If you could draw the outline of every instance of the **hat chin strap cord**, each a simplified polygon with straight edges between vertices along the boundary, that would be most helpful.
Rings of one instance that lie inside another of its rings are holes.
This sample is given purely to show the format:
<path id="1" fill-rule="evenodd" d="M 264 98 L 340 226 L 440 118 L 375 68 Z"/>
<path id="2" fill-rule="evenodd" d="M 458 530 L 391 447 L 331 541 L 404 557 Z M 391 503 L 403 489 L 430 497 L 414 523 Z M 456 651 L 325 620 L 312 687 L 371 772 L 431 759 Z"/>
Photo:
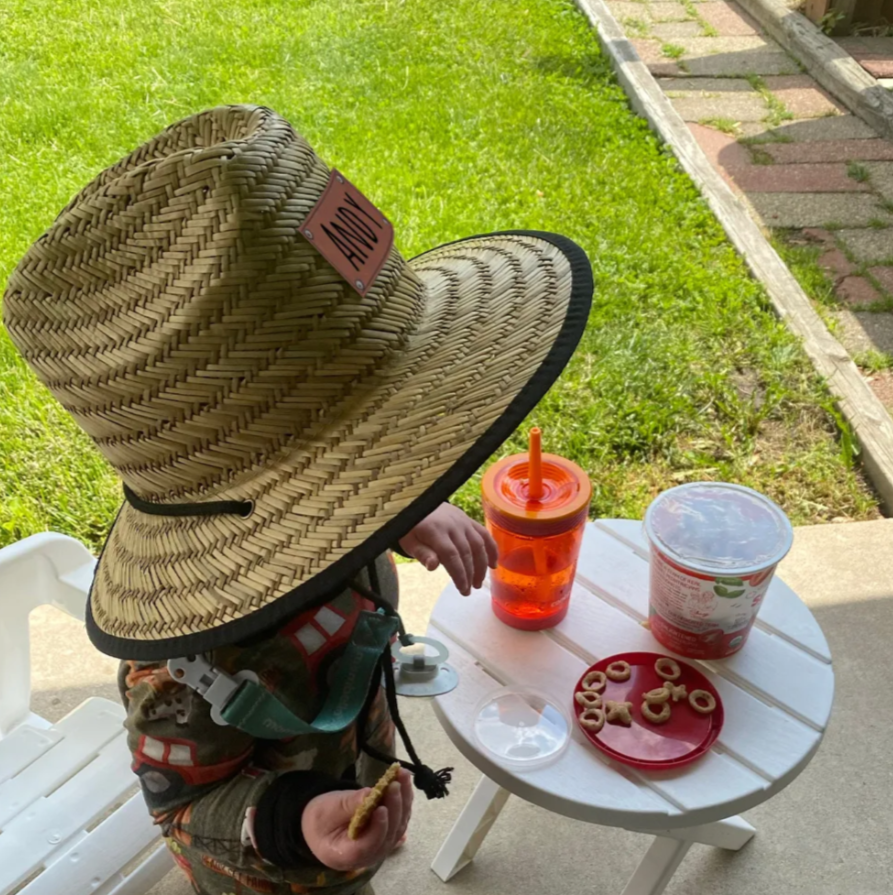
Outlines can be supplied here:
<path id="1" fill-rule="evenodd" d="M 381 664 L 385 685 L 385 693 L 390 715 L 412 762 L 398 761 L 401 766 L 412 773 L 416 787 L 423 791 L 429 799 L 442 798 L 449 794 L 448 785 L 451 781 L 453 768 L 445 768 L 436 772 L 422 763 L 417 754 L 399 712 L 393 658 L 390 647 L 381 656 Z M 351 587 L 375 605 L 379 611 L 396 620 L 398 627 L 398 640 L 401 646 L 412 646 L 415 640 L 407 632 L 400 616 L 380 595 L 373 590 L 364 588 L 358 581 L 351 581 Z M 372 758 L 383 763 L 393 764 L 396 760 L 373 748 L 364 738 L 362 749 Z M 373 564 L 368 569 L 371 581 L 377 585 L 377 574 Z"/>
<path id="2" fill-rule="evenodd" d="M 210 663 L 203 654 L 172 659 L 167 664 L 173 679 L 194 690 L 212 706 L 211 717 L 217 724 L 234 726 L 259 739 L 283 739 L 301 735 L 339 733 L 363 716 L 377 691 L 371 685 L 379 668 L 384 681 L 386 698 L 391 717 L 411 760 L 398 763 L 413 774 L 415 784 L 429 799 L 446 797 L 453 767 L 435 771 L 420 761 L 399 713 L 391 646 L 395 634 L 403 646 L 410 646 L 415 641 L 406 632 L 399 615 L 379 594 L 354 580 L 349 586 L 377 607 L 377 612 L 362 611 L 335 674 L 333 685 L 321 710 L 313 722 L 305 722 L 288 709 L 279 699 L 263 687 L 254 672 L 244 671 L 231 675 Z M 372 758 L 390 765 L 397 760 L 367 744 L 361 725 L 362 750 Z M 374 569 L 369 567 L 371 583 L 378 584 Z"/>

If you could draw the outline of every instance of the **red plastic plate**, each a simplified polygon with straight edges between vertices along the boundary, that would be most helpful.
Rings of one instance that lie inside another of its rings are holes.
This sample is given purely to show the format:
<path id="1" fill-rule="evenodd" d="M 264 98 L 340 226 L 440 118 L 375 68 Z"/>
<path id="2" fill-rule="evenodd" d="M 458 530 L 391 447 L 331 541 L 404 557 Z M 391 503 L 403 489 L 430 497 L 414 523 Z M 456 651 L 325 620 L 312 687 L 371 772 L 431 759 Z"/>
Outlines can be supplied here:
<path id="1" fill-rule="evenodd" d="M 717 704 L 714 712 L 708 715 L 699 714 L 690 706 L 687 699 L 671 704 L 672 716 L 665 724 L 654 725 L 642 716 L 643 693 L 661 686 L 663 682 L 653 667 L 662 654 L 646 652 L 627 652 L 604 658 L 586 670 L 605 670 L 611 663 L 623 660 L 631 665 L 630 679 L 623 682 L 608 681 L 602 697 L 613 701 L 633 703 L 631 727 L 606 723 L 598 733 L 580 728 L 593 745 L 615 760 L 640 769 L 657 770 L 677 768 L 693 762 L 708 752 L 720 733 L 724 718 L 723 706 L 718 692 L 702 673 L 684 662 L 677 660 L 682 672 L 675 684 L 685 684 L 689 693 L 699 688 L 713 694 Z M 584 710 L 574 697 L 573 704 L 576 718 Z M 576 685 L 574 693 L 581 691 L 584 674 Z"/>

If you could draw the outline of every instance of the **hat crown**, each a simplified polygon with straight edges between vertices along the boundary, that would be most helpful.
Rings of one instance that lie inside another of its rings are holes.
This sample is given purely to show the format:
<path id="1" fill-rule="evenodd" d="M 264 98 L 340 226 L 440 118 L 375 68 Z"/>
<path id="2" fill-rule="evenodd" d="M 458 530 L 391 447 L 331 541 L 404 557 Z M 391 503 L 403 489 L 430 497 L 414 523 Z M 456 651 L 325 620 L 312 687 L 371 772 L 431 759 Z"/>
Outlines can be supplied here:
<path id="1" fill-rule="evenodd" d="M 10 278 L 4 301 L 4 324 L 30 366 L 90 436 L 133 491 L 148 500 L 182 501 L 219 493 L 281 451 L 302 449 L 302 434 L 312 426 L 318 431 L 329 408 L 362 398 L 364 380 L 376 377 L 401 347 L 421 313 L 423 285 L 393 247 L 373 287 L 361 297 L 302 235 L 300 226 L 325 190 L 330 170 L 283 118 L 263 107 L 229 105 L 196 115 L 173 125 L 103 173 L 77 195 L 22 260 Z"/>

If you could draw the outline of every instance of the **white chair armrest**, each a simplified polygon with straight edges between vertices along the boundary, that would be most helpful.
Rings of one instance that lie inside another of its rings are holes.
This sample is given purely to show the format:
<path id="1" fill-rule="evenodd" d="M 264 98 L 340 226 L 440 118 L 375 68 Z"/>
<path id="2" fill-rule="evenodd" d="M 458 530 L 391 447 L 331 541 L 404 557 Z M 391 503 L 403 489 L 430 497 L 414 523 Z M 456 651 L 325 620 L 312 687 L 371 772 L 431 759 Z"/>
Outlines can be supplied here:
<path id="1" fill-rule="evenodd" d="M 19 610 L 25 605 L 28 613 L 39 605 L 53 605 L 79 619 L 84 621 L 87 597 L 97 561 L 81 542 L 72 537 L 46 531 L 0 549 L 0 620 L 6 616 L 9 602 L 14 602 Z"/>
<path id="2" fill-rule="evenodd" d="M 0 549 L 0 738 L 7 733 L 28 714 L 30 701 L 30 660 L 28 618 L 32 610 L 40 605 L 53 605 L 79 619 L 84 620 L 88 592 L 96 562 L 86 547 L 74 538 L 54 533 L 42 533 Z"/>

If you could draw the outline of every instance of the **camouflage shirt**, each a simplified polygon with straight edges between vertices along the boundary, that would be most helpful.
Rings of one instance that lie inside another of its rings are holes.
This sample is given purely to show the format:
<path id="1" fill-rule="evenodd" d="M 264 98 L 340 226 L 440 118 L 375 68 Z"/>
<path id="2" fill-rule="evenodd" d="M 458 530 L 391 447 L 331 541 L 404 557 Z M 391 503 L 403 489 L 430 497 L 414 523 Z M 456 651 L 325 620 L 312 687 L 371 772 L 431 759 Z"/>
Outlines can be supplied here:
<path id="1" fill-rule="evenodd" d="M 199 894 L 208 895 L 271 895 L 324 892 L 328 895 L 346 895 L 362 891 L 378 867 L 359 872 L 337 872 L 309 859 L 285 869 L 273 864 L 258 852 L 256 829 L 258 804 L 282 775 L 294 771 L 311 771 L 305 777 L 344 780 L 344 788 L 373 784 L 386 768 L 362 754 L 356 724 L 340 734 L 298 736 L 285 740 L 259 740 L 231 726 L 218 726 L 210 717 L 211 707 L 203 698 L 171 677 L 164 662 L 124 662 L 120 665 L 119 685 L 127 712 L 128 742 L 145 799 L 174 857 Z M 231 674 L 250 669 L 296 715 L 308 722 L 320 712 L 335 667 L 347 644 L 360 611 L 373 607 L 348 587 L 329 602 L 293 617 L 269 634 L 208 654 L 209 661 Z M 394 755 L 394 732 L 382 689 L 373 700 L 364 725 L 365 741 L 382 753 Z M 397 606 L 397 578 L 392 558 L 385 554 L 375 562 L 381 596 Z M 364 586 L 370 585 L 365 571 L 359 576 Z"/>

